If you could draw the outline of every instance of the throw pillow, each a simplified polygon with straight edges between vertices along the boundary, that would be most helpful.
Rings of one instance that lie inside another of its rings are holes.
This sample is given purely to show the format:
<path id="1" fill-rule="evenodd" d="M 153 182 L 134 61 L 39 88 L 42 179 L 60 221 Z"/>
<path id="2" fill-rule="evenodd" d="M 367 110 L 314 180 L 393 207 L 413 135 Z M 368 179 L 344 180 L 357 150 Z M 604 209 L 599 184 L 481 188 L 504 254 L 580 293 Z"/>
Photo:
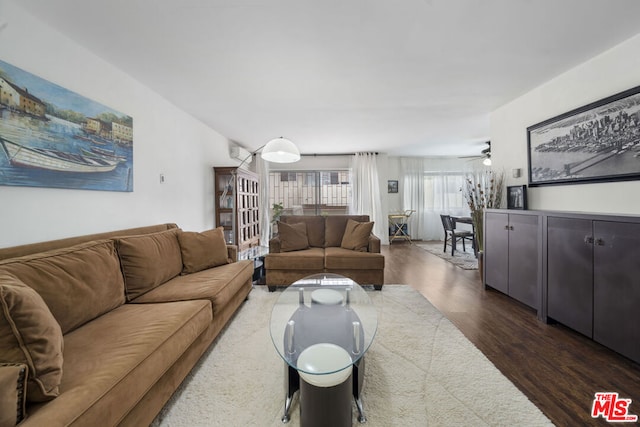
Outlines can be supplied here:
<path id="1" fill-rule="evenodd" d="M 371 234 L 374 222 L 359 222 L 349 219 L 347 223 L 341 244 L 341 248 L 349 249 L 362 252 L 366 252 L 368 248 L 370 234 Z"/>
<path id="2" fill-rule="evenodd" d="M 38 293 L 13 276 L 4 273 L 0 278 L 0 362 L 25 364 L 29 366 L 27 393 L 27 401 L 40 402 L 51 400 L 59 395 L 59 386 L 62 378 L 63 356 L 63 335 L 59 325 Z"/>
<path id="3" fill-rule="evenodd" d="M 286 252 L 307 249 L 309 246 L 306 227 L 306 223 L 301 223 L 289 224 L 282 222 L 278 222 L 278 232 L 280 239 L 281 251 Z"/>
<path id="4" fill-rule="evenodd" d="M 182 232 L 178 234 L 178 238 L 181 250 L 183 266 L 182 273 L 187 274 L 193 273 L 210 268 L 229 263 L 226 243 L 224 238 L 223 227 L 218 228 L 202 232 Z"/>
<path id="5" fill-rule="evenodd" d="M 0 363 L 0 427 L 14 427 L 23 420 L 25 416 L 26 400 L 26 384 L 28 369 L 27 364 L 7 363 Z"/>
<path id="6" fill-rule="evenodd" d="M 181 251 L 177 236 L 179 228 L 166 231 L 143 235 L 125 237 L 116 239 L 118 252 L 125 283 L 125 292 L 129 301 L 179 275 L 183 269 Z"/>

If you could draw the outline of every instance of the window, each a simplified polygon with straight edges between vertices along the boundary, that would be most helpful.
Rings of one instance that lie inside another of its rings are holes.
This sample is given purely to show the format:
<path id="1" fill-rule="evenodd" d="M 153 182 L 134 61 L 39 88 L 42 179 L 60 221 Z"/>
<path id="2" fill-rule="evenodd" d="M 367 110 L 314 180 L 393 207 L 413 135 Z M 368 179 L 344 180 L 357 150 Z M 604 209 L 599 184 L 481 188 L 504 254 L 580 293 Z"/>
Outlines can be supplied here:
<path id="1" fill-rule="evenodd" d="M 298 171 L 294 172 L 272 171 L 269 175 L 269 206 L 282 203 L 284 215 L 318 215 L 347 214 L 349 203 L 351 199 L 351 188 L 348 169 L 339 171 Z"/>
<path id="2" fill-rule="evenodd" d="M 321 172 L 321 180 L 323 185 L 335 185 L 340 183 L 339 177 L 339 173 L 337 172 Z"/>
<path id="3" fill-rule="evenodd" d="M 296 173 L 286 172 L 280 172 L 280 181 L 283 182 L 290 182 L 288 181 L 295 182 L 296 180 Z"/>
<path id="4" fill-rule="evenodd" d="M 465 184 L 465 176 L 463 172 L 433 172 L 427 171 L 424 173 L 425 195 L 426 207 L 430 210 L 448 212 L 461 212 L 468 211 L 468 205 L 461 190 Z"/>

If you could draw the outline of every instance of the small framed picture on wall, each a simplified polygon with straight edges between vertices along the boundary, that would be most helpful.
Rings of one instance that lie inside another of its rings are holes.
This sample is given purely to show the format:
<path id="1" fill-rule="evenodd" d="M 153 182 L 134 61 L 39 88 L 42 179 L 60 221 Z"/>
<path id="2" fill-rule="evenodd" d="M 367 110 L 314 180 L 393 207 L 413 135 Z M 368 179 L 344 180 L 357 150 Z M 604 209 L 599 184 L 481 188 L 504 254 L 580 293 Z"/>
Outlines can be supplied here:
<path id="1" fill-rule="evenodd" d="M 519 186 L 507 186 L 507 209 L 514 209 L 527 210 L 527 185 L 521 185 Z"/>
<path id="2" fill-rule="evenodd" d="M 396 180 L 388 180 L 388 193 L 398 193 L 398 181 Z"/>

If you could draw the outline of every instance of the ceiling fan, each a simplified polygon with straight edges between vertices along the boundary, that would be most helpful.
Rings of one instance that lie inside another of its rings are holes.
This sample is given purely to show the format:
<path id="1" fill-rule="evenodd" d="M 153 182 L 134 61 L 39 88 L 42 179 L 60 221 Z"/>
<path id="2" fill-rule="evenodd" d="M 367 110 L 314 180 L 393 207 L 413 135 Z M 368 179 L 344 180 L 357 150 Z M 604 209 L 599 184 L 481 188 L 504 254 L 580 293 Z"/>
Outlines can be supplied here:
<path id="1" fill-rule="evenodd" d="M 486 166 L 491 166 L 491 141 L 487 141 L 484 143 L 488 146 L 482 150 L 480 155 L 468 156 L 464 156 L 458 158 L 480 159 L 483 159 L 483 164 Z"/>

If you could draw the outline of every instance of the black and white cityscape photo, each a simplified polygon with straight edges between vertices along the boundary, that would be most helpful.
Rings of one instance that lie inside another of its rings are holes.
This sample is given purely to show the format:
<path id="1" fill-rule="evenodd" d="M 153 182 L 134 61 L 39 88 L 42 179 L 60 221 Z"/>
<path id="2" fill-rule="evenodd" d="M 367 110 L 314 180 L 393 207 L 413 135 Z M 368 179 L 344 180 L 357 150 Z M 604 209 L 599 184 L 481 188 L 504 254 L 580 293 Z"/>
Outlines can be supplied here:
<path id="1" fill-rule="evenodd" d="M 529 178 L 529 185 L 536 185 L 634 179 L 640 179 L 640 86 L 535 125 L 528 128 Z"/>

